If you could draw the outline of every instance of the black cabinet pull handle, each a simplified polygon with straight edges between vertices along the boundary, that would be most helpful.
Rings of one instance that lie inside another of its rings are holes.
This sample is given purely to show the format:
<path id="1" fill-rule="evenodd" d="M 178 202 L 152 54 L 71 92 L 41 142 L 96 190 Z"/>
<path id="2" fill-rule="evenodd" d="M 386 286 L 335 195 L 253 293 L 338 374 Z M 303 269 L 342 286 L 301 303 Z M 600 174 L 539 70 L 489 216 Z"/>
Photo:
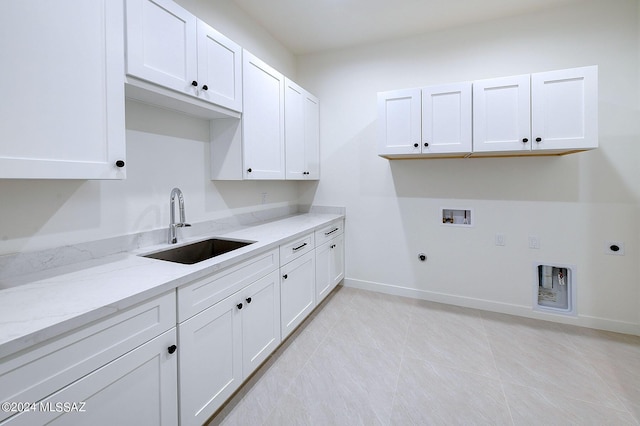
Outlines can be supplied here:
<path id="1" fill-rule="evenodd" d="M 299 246 L 292 249 L 294 251 L 296 251 L 308 245 L 306 244 L 308 243 L 303 243 L 303 244 Z"/>
<path id="2" fill-rule="evenodd" d="M 252 171 L 252 168 L 248 168 L 247 171 L 249 173 L 253 172 Z"/>
<path id="3" fill-rule="evenodd" d="M 169 354 L 173 354 L 177 350 L 177 346 L 175 344 L 170 346 L 169 345 L 168 350 L 167 348 Z"/>
<path id="4" fill-rule="evenodd" d="M 288 277 L 288 276 L 286 273 L 284 276 L 283 274 L 283 279 L 287 279 Z"/>
<path id="5" fill-rule="evenodd" d="M 527 143 L 528 142 L 528 138 L 523 138 L 522 141 L 523 143 Z"/>
<path id="6" fill-rule="evenodd" d="M 192 81 L 191 85 L 195 87 L 199 86 L 198 85 L 197 81 L 193 80 L 195 81 Z"/>
<path id="7" fill-rule="evenodd" d="M 117 160 L 115 163 L 115 165 L 119 168 L 121 168 L 125 166 L 125 161 L 121 160 Z"/>
<path id="8" fill-rule="evenodd" d="M 339 230 L 339 228 L 337 227 L 332 230 L 328 232 L 325 232 L 324 235 L 327 236 Z"/>
<path id="9" fill-rule="evenodd" d="M 417 147 L 420 145 L 418 143 L 414 143 L 414 147 L 418 148 Z"/>
<path id="10" fill-rule="evenodd" d="M 207 91 L 208 90 L 208 86 L 207 85 L 203 85 L 202 90 Z"/>
<path id="11" fill-rule="evenodd" d="M 249 297 L 245 299 L 247 300 L 246 301 L 248 304 L 251 303 L 252 299 L 253 298 Z"/>
<path id="12" fill-rule="evenodd" d="M 541 142 L 542 140 L 542 138 L 538 137 L 537 139 L 536 137 L 536 142 Z"/>
<path id="13" fill-rule="evenodd" d="M 238 305 L 237 303 L 237 307 L 240 311 L 242 309 L 243 305 L 244 304 L 240 303 Z"/>

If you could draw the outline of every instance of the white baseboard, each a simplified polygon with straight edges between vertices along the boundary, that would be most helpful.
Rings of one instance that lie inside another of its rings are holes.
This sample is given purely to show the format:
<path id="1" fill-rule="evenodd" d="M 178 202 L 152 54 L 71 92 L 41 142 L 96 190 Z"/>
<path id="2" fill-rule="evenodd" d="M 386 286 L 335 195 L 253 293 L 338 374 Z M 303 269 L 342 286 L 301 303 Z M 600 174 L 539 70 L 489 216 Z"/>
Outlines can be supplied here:
<path id="1" fill-rule="evenodd" d="M 610 331 L 640 336 L 640 324 L 582 315 L 572 316 L 561 315 L 533 310 L 532 306 L 511 304 L 487 300 L 416 289 L 407 287 L 349 278 L 344 278 L 343 286 L 387 294 L 412 298 L 488 311 L 514 315 L 524 317 L 537 319 L 566 324 Z"/>

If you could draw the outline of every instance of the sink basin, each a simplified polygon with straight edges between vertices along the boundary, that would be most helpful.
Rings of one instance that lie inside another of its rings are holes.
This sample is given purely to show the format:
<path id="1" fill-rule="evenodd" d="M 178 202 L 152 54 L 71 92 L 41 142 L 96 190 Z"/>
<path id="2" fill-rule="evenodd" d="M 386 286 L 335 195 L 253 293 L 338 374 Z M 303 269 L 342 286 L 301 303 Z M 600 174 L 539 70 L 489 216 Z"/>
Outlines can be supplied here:
<path id="1" fill-rule="evenodd" d="M 144 257 L 185 264 L 193 264 L 215 257 L 254 243 L 254 241 L 243 241 L 214 238 L 162 251 L 149 254 L 142 256 Z"/>

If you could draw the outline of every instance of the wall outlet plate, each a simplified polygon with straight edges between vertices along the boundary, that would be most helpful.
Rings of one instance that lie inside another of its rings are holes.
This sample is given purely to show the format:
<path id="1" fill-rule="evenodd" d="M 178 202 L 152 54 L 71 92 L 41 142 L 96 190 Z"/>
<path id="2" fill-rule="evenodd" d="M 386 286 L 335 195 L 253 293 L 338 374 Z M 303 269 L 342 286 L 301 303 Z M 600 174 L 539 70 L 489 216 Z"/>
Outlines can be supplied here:
<path id="1" fill-rule="evenodd" d="M 540 240 L 538 236 L 536 236 L 530 235 L 528 238 L 528 245 L 530 249 L 540 249 Z"/>
<path id="2" fill-rule="evenodd" d="M 495 236 L 495 245 L 498 246 L 505 246 L 505 235 L 501 233 L 496 233 Z"/>

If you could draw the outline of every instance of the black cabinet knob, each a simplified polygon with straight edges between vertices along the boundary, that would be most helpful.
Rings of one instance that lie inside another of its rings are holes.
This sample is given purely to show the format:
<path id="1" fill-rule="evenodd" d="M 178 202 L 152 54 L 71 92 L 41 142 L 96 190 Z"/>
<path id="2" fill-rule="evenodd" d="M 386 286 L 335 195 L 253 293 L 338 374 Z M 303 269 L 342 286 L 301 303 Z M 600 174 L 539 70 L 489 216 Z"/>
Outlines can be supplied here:
<path id="1" fill-rule="evenodd" d="M 284 276 L 283 274 L 283 279 L 287 279 L 288 277 L 288 276 L 286 273 Z"/>
<path id="2" fill-rule="evenodd" d="M 197 87 L 198 85 L 197 80 L 196 82 L 195 80 L 191 82 L 192 86 Z"/>
<path id="3" fill-rule="evenodd" d="M 252 171 L 252 168 L 248 168 L 247 171 L 249 173 L 253 172 Z"/>
<path id="4" fill-rule="evenodd" d="M 542 140 L 542 138 L 538 137 L 537 139 L 536 137 L 536 142 L 541 142 Z"/>
<path id="5" fill-rule="evenodd" d="M 120 168 L 124 167 L 125 166 L 125 162 L 122 160 L 117 160 L 115 163 L 116 166 Z"/>
<path id="6" fill-rule="evenodd" d="M 203 85 L 202 88 L 202 90 L 206 91 L 208 90 L 208 86 L 207 85 Z"/>
<path id="7" fill-rule="evenodd" d="M 428 147 L 429 145 L 428 141 L 427 143 L 426 141 L 424 144 L 424 147 Z"/>
<path id="8" fill-rule="evenodd" d="M 177 346 L 175 344 L 170 346 L 169 345 L 168 350 L 167 348 L 169 354 L 173 354 L 177 350 Z"/>
<path id="9" fill-rule="evenodd" d="M 414 147 L 418 148 L 417 147 L 420 145 L 418 143 L 414 143 Z"/>
<path id="10" fill-rule="evenodd" d="M 238 303 L 240 304 L 237 304 L 237 308 L 240 310 L 243 308 L 243 304 L 242 303 Z"/>
<path id="11" fill-rule="evenodd" d="M 523 138 L 522 141 L 523 143 L 527 143 L 528 142 L 528 138 Z"/>
<path id="12" fill-rule="evenodd" d="M 247 299 L 246 297 L 246 302 L 249 303 L 251 303 L 252 299 L 253 298 L 249 297 Z"/>

